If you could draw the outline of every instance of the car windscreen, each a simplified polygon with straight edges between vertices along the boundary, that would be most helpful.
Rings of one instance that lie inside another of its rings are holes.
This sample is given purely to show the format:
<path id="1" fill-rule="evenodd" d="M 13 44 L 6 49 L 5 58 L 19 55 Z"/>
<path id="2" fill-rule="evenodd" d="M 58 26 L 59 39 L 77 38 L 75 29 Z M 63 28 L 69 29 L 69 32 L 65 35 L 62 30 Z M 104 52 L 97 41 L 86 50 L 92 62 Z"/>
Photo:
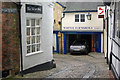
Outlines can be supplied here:
<path id="1" fill-rule="evenodd" d="M 76 42 L 72 45 L 85 45 L 85 41 L 78 41 L 80 42 Z"/>

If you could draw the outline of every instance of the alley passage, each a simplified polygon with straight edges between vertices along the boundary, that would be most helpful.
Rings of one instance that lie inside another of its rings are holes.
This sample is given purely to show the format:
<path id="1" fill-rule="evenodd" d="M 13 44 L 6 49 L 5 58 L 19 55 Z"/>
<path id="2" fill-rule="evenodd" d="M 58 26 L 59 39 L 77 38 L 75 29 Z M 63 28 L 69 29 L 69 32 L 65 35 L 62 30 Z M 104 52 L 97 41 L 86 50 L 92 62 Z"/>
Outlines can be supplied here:
<path id="1" fill-rule="evenodd" d="M 89 53 L 89 55 L 73 55 L 65 54 L 67 55 L 61 54 L 54 54 L 54 58 L 56 63 L 56 68 L 49 70 L 45 71 L 41 71 L 27 74 L 26 76 L 25 74 L 25 78 L 110 78 L 110 72 L 108 68 L 108 65 L 106 63 L 106 59 L 105 61 L 104 54 L 102 53 Z"/>

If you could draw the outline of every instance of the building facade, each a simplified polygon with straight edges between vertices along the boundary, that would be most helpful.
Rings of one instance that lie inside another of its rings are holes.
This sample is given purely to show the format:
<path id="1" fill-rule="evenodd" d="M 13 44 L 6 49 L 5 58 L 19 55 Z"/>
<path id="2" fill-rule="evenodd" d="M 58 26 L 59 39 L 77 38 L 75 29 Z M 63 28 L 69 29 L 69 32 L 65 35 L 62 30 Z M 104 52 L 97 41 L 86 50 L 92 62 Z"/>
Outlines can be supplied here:
<path id="1" fill-rule="evenodd" d="M 109 65 L 109 69 L 112 70 L 113 74 L 114 74 L 114 78 L 117 80 L 119 80 L 120 78 L 120 1 L 112 0 L 110 1 L 112 2 L 104 2 L 104 3 L 106 7 L 106 14 L 105 21 L 106 21 L 105 25 L 107 33 L 107 55 L 106 53 L 107 62 Z"/>
<path id="2" fill-rule="evenodd" d="M 102 4 L 100 3 L 82 3 L 84 2 L 77 3 L 74 2 L 70 3 L 66 3 L 66 9 L 63 14 L 62 22 L 62 26 L 61 28 L 63 35 L 63 44 L 64 48 L 62 49 L 64 52 L 65 55 L 66 53 L 70 52 L 70 45 L 72 45 L 75 40 L 85 39 L 86 40 L 89 42 L 89 46 L 90 48 L 89 52 L 95 52 L 104 53 L 104 25 L 103 20 L 105 19 L 101 18 L 98 18 L 98 14 L 97 9 L 98 6 Z"/>
<path id="3" fill-rule="evenodd" d="M 62 39 L 61 41 L 61 34 L 62 36 L 61 31 L 61 20 L 62 14 L 65 8 L 66 7 L 61 4 L 62 3 L 56 2 L 54 6 L 54 20 L 53 33 L 53 51 L 59 53 L 61 53 L 61 45 L 62 47 L 61 43 Z"/>
<path id="4" fill-rule="evenodd" d="M 23 74 L 36 71 L 50 69 L 53 67 L 53 63 L 52 44 L 52 40 L 53 34 L 52 36 L 53 30 L 53 8 L 54 4 L 51 2 L 38 2 L 40 1 L 32 2 L 26 2 L 22 1 L 20 2 L 2 2 L 2 6 L 1 10 L 2 14 L 2 23 L 0 23 L 2 26 L 2 31 L 0 31 L 0 34 L 2 34 L 2 67 L 3 77 L 5 77 L 10 74 L 16 74 L 21 72 Z M 49 43 L 48 41 L 49 39 Z"/>

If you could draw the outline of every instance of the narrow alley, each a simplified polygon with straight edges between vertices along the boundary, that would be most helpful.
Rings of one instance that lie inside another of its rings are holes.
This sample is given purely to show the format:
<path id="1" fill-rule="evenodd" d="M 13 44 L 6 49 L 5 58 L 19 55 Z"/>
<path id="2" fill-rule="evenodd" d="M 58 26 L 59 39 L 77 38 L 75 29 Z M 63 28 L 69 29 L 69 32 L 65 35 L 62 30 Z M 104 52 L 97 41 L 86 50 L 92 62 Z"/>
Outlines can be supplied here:
<path id="1" fill-rule="evenodd" d="M 68 54 L 66 55 L 58 54 L 54 54 L 55 64 L 56 62 L 56 68 L 54 68 L 50 70 L 42 71 L 38 72 L 30 73 L 26 75 L 24 75 L 24 78 L 107 78 L 105 79 L 110 78 L 112 78 L 112 75 L 110 74 L 111 72 L 109 70 L 108 66 L 105 61 L 104 56 L 104 54 L 100 53 L 89 53 L 89 55 L 72 55 Z"/>

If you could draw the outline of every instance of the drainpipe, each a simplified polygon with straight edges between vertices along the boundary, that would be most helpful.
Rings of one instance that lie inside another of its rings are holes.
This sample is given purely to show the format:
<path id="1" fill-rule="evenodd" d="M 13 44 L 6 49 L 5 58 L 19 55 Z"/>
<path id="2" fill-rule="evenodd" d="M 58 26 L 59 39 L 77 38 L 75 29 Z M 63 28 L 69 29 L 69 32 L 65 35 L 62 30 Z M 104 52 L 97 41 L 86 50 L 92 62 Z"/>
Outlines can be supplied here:
<path id="1" fill-rule="evenodd" d="M 109 25 L 108 21 L 109 23 L 108 19 L 109 21 L 108 16 L 108 9 L 107 11 L 107 55 L 106 53 L 107 57 L 106 55 L 107 59 L 106 57 L 107 61 L 107 65 L 108 63 L 108 45 L 109 47 L 108 40 L 108 35 L 109 31 L 108 33 Z"/>
<path id="2" fill-rule="evenodd" d="M 103 17 L 103 54 L 104 52 L 104 33 L 105 25 L 105 21 Z"/>
<path id="3" fill-rule="evenodd" d="M 17 5 L 19 16 L 19 33 L 20 45 L 20 61 L 21 59 L 20 63 L 21 73 L 20 71 L 22 78 L 23 76 L 23 64 L 22 51 L 22 39 L 21 26 L 21 6 L 22 8 L 21 2 L 17 3 L 13 2 Z"/>
<path id="4" fill-rule="evenodd" d="M 61 19 L 61 55 L 62 53 L 62 20 L 65 16 L 65 13 L 63 11 L 63 15 Z"/>
<path id="5" fill-rule="evenodd" d="M 20 51 L 21 57 L 20 55 L 21 61 L 21 75 L 23 78 L 23 64 L 22 51 L 22 39 L 21 26 L 21 8 L 22 6 L 20 2 L 19 3 L 19 8 L 18 6 L 19 10 L 19 32 L 20 44 Z"/>

